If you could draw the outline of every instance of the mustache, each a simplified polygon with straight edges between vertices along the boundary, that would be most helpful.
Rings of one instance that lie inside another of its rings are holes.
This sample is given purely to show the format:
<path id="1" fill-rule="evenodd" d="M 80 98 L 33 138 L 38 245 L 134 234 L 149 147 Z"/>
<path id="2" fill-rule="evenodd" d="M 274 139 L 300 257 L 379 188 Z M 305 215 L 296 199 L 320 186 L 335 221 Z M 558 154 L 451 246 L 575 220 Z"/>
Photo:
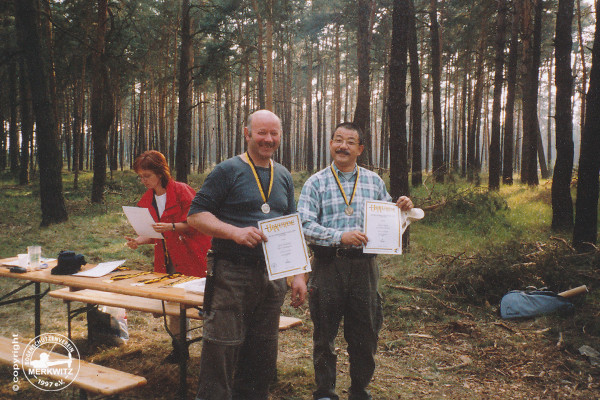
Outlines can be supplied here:
<path id="1" fill-rule="evenodd" d="M 343 149 L 339 149 L 334 152 L 337 154 L 339 154 L 350 155 L 349 151 Z"/>

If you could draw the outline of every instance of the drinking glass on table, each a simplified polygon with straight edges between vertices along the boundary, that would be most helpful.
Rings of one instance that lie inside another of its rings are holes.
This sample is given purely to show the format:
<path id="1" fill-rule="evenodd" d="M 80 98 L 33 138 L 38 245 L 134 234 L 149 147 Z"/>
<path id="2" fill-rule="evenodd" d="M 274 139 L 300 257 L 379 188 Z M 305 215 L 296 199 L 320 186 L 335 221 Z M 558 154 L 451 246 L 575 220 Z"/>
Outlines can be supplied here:
<path id="1" fill-rule="evenodd" d="M 33 245 L 27 247 L 29 258 L 29 263 L 31 270 L 36 270 L 40 269 L 41 250 L 41 246 L 37 245 Z"/>

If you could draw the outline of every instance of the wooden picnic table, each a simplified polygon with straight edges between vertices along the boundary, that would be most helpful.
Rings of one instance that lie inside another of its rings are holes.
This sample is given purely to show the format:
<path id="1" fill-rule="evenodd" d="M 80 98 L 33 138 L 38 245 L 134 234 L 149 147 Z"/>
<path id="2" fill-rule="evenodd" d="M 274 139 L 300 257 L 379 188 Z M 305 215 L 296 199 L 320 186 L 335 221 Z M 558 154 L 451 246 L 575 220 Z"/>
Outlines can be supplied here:
<path id="1" fill-rule="evenodd" d="M 35 337 L 39 336 L 41 332 L 41 312 L 40 301 L 49 291 L 49 285 L 47 290 L 42 293 L 41 288 L 42 284 L 65 286 L 74 291 L 85 289 L 129 295 L 179 304 L 180 318 L 180 343 L 186 343 L 186 314 L 188 308 L 201 307 L 203 303 L 203 295 L 187 292 L 183 288 L 166 287 L 166 282 L 172 281 L 163 281 L 137 286 L 131 285 L 137 282 L 154 277 L 158 278 L 167 275 L 160 273 L 150 273 L 127 279 L 111 281 L 110 276 L 124 274 L 133 274 L 140 271 L 116 271 L 98 278 L 69 275 L 51 275 L 51 269 L 56 265 L 56 261 L 49 263 L 48 268 L 30 272 L 20 273 L 10 272 L 10 267 L 5 264 L 18 260 L 16 256 L 10 258 L 0 259 L 0 277 L 10 278 L 25 282 L 22 286 L 0 297 L 0 306 L 30 299 L 35 300 Z M 183 356 L 179 363 L 180 371 L 180 397 L 184 399 L 187 392 L 187 361 Z M 32 284 L 35 288 L 35 294 L 16 298 L 10 298 Z M 87 264 L 82 267 L 82 271 L 94 268 L 95 264 Z"/>

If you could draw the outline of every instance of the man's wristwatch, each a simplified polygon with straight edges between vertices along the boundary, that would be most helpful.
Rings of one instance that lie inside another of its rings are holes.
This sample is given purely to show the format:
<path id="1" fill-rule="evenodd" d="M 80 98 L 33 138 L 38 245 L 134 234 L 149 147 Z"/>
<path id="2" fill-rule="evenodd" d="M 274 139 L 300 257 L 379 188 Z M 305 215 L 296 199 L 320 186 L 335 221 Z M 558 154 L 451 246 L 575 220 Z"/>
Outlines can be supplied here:
<path id="1" fill-rule="evenodd" d="M 175 223 L 172 223 L 172 231 L 175 231 Z"/>

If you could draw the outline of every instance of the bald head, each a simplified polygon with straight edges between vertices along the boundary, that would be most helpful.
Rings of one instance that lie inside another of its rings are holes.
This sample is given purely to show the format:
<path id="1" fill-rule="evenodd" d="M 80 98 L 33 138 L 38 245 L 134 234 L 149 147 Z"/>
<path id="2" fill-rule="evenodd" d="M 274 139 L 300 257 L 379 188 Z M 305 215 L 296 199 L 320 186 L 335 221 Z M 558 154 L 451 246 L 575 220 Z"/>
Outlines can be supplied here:
<path id="1" fill-rule="evenodd" d="M 244 133 L 247 144 L 248 155 L 252 158 L 257 165 L 265 167 L 269 166 L 270 159 L 279 146 L 281 140 L 282 130 L 281 121 L 279 117 L 271 111 L 265 110 L 258 110 L 250 115 L 247 121 L 247 125 L 244 129 Z"/>
<path id="2" fill-rule="evenodd" d="M 248 116 L 247 120 L 246 127 L 249 132 L 252 132 L 252 126 L 253 120 L 257 118 L 262 121 L 269 120 L 276 120 L 281 128 L 281 121 L 279 117 L 274 113 L 268 110 L 262 110 L 258 110 Z"/>

